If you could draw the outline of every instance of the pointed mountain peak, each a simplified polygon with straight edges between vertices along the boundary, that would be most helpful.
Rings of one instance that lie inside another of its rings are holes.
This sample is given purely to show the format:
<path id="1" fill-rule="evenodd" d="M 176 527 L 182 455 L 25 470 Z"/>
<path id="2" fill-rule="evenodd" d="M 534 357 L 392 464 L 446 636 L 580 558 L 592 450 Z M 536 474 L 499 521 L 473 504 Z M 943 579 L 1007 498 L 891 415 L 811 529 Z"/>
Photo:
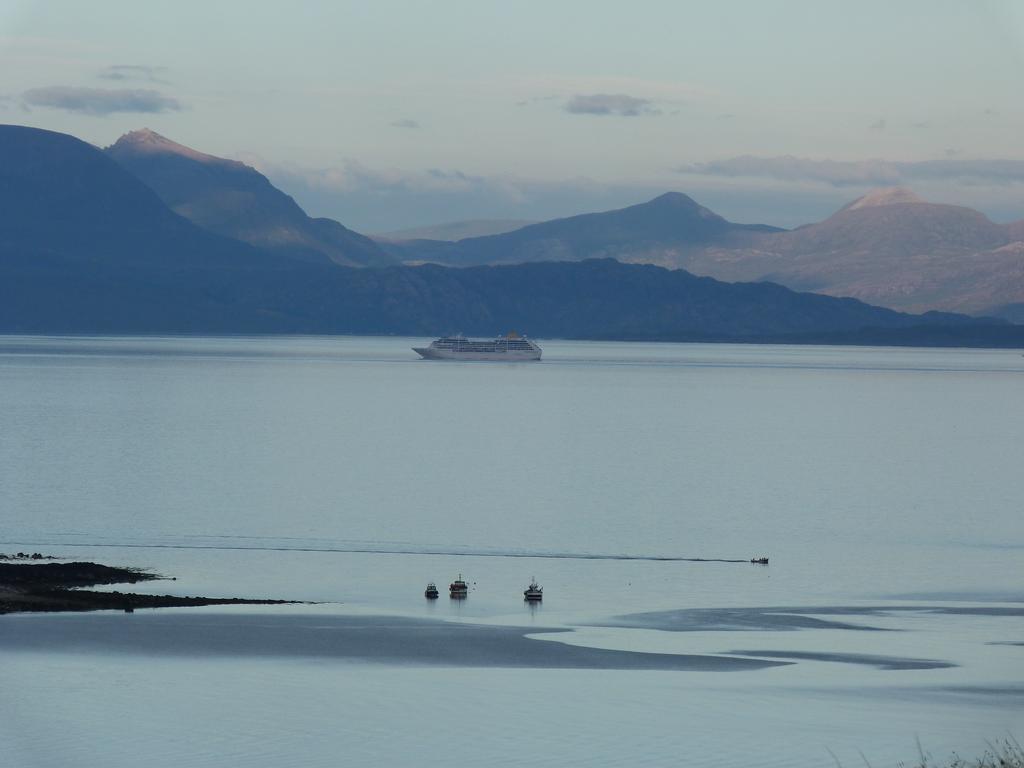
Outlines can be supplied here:
<path id="1" fill-rule="evenodd" d="M 681 192 L 669 191 L 649 201 L 648 205 L 669 206 L 673 206 L 691 208 L 700 207 L 692 198 Z"/>
<path id="2" fill-rule="evenodd" d="M 118 153 L 141 155 L 169 154 L 182 156 L 200 162 L 229 162 L 217 157 L 202 153 L 175 142 L 148 128 L 142 128 L 122 135 L 108 150 Z"/>
<path id="3" fill-rule="evenodd" d="M 900 204 L 927 204 L 927 201 L 920 197 L 907 187 L 885 187 L 873 190 L 843 207 L 840 211 L 846 211 Z"/>
<path id="4" fill-rule="evenodd" d="M 685 211 L 705 219 L 718 219 L 722 217 L 698 203 L 691 197 L 683 193 L 673 191 L 662 194 L 643 205 L 647 207 L 668 210 Z"/>

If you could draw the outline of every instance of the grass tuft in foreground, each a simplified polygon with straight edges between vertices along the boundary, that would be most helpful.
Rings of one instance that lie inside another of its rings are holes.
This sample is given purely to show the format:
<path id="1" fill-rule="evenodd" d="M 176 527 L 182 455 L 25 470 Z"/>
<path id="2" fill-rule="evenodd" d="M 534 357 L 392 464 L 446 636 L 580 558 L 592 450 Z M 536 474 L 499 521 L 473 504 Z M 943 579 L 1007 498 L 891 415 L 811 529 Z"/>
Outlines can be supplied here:
<path id="1" fill-rule="evenodd" d="M 1013 737 L 1001 741 L 989 744 L 989 748 L 978 758 L 965 759 L 954 753 L 951 760 L 941 763 L 936 762 L 919 748 L 920 756 L 918 761 L 910 768 L 1024 768 L 1024 749 Z"/>

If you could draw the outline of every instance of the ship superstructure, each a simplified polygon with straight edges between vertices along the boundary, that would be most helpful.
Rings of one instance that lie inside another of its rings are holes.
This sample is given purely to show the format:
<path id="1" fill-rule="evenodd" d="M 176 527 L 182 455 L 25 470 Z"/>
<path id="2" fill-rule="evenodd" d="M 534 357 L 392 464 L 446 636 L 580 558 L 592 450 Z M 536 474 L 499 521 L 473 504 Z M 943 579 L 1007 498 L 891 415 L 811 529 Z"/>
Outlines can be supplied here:
<path id="1" fill-rule="evenodd" d="M 542 349 L 533 341 L 514 332 L 510 333 L 492 340 L 467 338 L 463 336 L 447 336 L 435 340 L 427 347 L 413 348 L 422 358 L 434 360 L 505 361 L 522 361 L 541 360 Z"/>

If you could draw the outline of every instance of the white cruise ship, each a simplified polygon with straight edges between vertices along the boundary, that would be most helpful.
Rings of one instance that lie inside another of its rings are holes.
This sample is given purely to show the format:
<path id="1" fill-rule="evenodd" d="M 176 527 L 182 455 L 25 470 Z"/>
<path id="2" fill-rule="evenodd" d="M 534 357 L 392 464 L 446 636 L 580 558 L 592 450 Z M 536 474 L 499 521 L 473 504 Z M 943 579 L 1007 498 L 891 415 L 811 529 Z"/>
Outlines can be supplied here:
<path id="1" fill-rule="evenodd" d="M 510 332 L 504 336 L 492 340 L 472 339 L 461 336 L 443 337 L 434 341 L 427 347 L 412 349 L 425 359 L 438 360 L 495 361 L 527 361 L 540 360 L 542 351 L 536 343 L 514 332 Z"/>

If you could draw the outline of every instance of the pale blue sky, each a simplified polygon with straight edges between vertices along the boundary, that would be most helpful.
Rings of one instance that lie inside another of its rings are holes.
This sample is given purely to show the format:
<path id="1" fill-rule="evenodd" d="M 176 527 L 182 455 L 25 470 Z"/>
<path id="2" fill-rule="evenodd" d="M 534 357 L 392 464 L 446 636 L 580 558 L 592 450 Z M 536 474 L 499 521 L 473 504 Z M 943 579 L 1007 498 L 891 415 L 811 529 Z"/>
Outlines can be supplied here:
<path id="1" fill-rule="evenodd" d="M 669 189 L 683 190 L 733 220 L 793 225 L 820 217 L 878 183 L 905 183 L 932 200 L 973 205 L 1002 220 L 1024 217 L 1024 2 L 626 2 L 303 2 L 77 2 L 6 0 L 0 6 L 0 120 L 69 132 L 101 146 L 125 132 L 143 125 L 205 152 L 244 159 L 257 166 L 311 211 L 368 231 L 476 217 L 541 218 L 627 204 Z"/>

